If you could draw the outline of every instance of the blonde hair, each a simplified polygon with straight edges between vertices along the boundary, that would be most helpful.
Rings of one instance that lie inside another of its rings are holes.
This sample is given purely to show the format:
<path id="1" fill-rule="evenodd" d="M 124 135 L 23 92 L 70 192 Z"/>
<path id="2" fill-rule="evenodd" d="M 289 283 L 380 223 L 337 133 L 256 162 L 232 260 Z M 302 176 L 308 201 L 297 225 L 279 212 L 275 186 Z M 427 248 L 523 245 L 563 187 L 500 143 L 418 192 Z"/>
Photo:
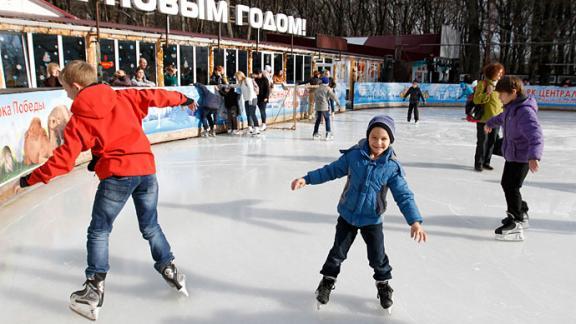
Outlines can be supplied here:
<path id="1" fill-rule="evenodd" d="M 81 86 L 85 87 L 96 82 L 97 82 L 97 73 L 95 68 L 90 64 L 84 61 L 78 60 L 74 60 L 69 63 L 61 72 L 59 77 L 61 81 L 69 85 L 76 83 Z"/>
<path id="2" fill-rule="evenodd" d="M 53 63 L 49 63 L 46 68 L 47 74 L 49 76 L 53 75 L 51 73 L 53 69 L 58 69 L 59 71 L 60 67 L 59 64 L 52 62 Z"/>
<path id="3" fill-rule="evenodd" d="M 246 78 L 245 74 L 241 71 L 237 71 L 235 74 L 236 80 L 239 81 L 244 81 Z"/>

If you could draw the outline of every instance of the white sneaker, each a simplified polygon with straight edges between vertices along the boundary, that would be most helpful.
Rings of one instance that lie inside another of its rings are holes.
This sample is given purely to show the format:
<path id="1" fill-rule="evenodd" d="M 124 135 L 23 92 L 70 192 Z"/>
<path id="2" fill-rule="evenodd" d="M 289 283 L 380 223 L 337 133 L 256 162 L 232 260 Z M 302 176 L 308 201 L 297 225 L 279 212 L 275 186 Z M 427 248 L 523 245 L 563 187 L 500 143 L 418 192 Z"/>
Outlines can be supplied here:
<path id="1" fill-rule="evenodd" d="M 255 131 L 251 134 L 254 135 L 260 135 L 260 131 L 259 127 L 255 127 L 254 130 Z"/>
<path id="2" fill-rule="evenodd" d="M 249 126 L 248 128 L 248 132 L 249 134 L 253 134 L 254 132 L 254 130 L 252 126 Z"/>
<path id="3" fill-rule="evenodd" d="M 322 138 L 321 137 L 319 133 L 315 133 L 314 135 L 313 133 L 313 138 L 314 140 L 318 140 Z"/>
<path id="4" fill-rule="evenodd" d="M 267 128 L 266 124 L 264 123 L 263 122 L 261 129 L 261 131 L 265 131 Z"/>
<path id="5" fill-rule="evenodd" d="M 326 139 L 327 141 L 335 139 L 334 138 L 334 137 L 332 133 L 333 132 L 327 132 L 326 135 Z"/>

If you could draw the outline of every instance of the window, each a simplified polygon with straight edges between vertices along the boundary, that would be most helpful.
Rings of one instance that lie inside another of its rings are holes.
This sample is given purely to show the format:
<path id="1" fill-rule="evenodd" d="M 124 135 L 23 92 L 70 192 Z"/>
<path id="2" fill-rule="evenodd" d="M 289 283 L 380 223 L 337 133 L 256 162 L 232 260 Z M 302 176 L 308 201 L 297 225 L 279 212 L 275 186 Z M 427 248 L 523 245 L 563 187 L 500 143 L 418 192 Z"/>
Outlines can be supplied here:
<path id="1" fill-rule="evenodd" d="M 272 54 L 264 54 L 263 57 L 264 60 L 262 65 L 261 70 L 263 70 L 268 66 L 272 67 Z"/>
<path id="2" fill-rule="evenodd" d="M 180 62 L 181 62 L 179 71 L 181 79 L 181 85 L 186 86 L 194 83 L 194 71 L 193 67 L 194 55 L 194 50 L 193 46 L 180 46 Z"/>
<path id="3" fill-rule="evenodd" d="M 299 55 L 296 56 L 295 67 L 295 72 L 296 82 L 300 82 L 306 80 L 304 79 L 303 70 L 303 56 Z"/>
<path id="4" fill-rule="evenodd" d="M 156 51 L 154 43 L 149 43 L 139 42 L 140 57 L 146 58 L 148 64 L 146 74 L 148 80 L 155 82 L 156 80 Z"/>
<path id="5" fill-rule="evenodd" d="M 23 87 L 29 87 L 28 75 L 25 61 L 24 42 L 21 34 L 5 33 L 0 33 L 0 52 L 4 74 L 6 88 Z"/>
<path id="6" fill-rule="evenodd" d="M 213 50 L 214 60 L 214 68 L 218 66 L 221 66 L 225 67 L 224 49 L 220 49 L 216 48 Z"/>
<path id="7" fill-rule="evenodd" d="M 236 50 L 232 49 L 227 49 L 226 52 L 226 75 L 229 81 L 233 79 L 234 79 L 234 75 L 236 71 L 237 55 Z"/>
<path id="8" fill-rule="evenodd" d="M 274 68 L 272 72 L 275 74 L 279 71 L 283 69 L 283 55 L 281 54 L 274 54 Z"/>
<path id="9" fill-rule="evenodd" d="M 287 59 L 286 78 L 287 83 L 289 84 L 293 84 L 295 83 L 294 70 L 294 55 L 289 55 Z"/>
<path id="10" fill-rule="evenodd" d="M 311 56 L 305 56 L 304 59 L 304 79 L 306 80 L 312 77 L 311 72 L 312 74 L 312 60 Z"/>
<path id="11" fill-rule="evenodd" d="M 246 75 L 248 71 L 248 53 L 245 51 L 239 50 L 238 53 L 238 71 L 241 71 Z"/>
<path id="12" fill-rule="evenodd" d="M 204 84 L 208 84 L 208 47 L 196 47 L 196 82 Z"/>
<path id="13" fill-rule="evenodd" d="M 55 63 L 59 65 L 58 35 L 33 34 L 32 38 L 33 42 L 35 67 L 36 71 L 37 85 L 40 87 L 44 86 L 44 81 L 48 76 L 47 69 L 48 63 Z"/>
<path id="14" fill-rule="evenodd" d="M 262 70 L 262 56 L 260 52 L 253 52 L 252 55 L 253 58 L 252 71 L 253 72 L 260 70 Z"/>
<path id="15" fill-rule="evenodd" d="M 100 77 L 101 75 L 101 80 L 107 81 L 112 78 L 116 70 L 115 63 L 114 65 L 115 59 L 115 55 L 114 40 L 106 39 L 100 39 L 100 61 L 101 59 L 100 66 L 101 70 L 99 72 Z"/>
<path id="16" fill-rule="evenodd" d="M 177 66 L 177 46 L 175 45 L 169 45 L 164 47 L 164 52 L 163 61 L 164 69 L 169 66 L 172 65 Z"/>
<path id="17" fill-rule="evenodd" d="M 118 41 L 118 47 L 119 65 L 118 69 L 124 70 L 126 74 L 130 76 L 130 78 L 133 76 L 138 64 L 136 57 L 136 41 Z"/>
<path id="18" fill-rule="evenodd" d="M 62 40 L 64 61 L 64 65 L 67 65 L 70 61 L 75 60 L 81 60 L 85 61 L 86 59 L 85 41 L 82 37 L 62 36 Z"/>

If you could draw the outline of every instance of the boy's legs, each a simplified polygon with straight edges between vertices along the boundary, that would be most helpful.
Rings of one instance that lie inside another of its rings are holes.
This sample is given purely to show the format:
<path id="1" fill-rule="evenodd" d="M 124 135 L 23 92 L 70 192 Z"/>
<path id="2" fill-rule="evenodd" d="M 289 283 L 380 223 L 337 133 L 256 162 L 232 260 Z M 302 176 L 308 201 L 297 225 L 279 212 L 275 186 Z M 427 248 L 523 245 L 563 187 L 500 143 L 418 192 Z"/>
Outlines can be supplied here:
<path id="1" fill-rule="evenodd" d="M 415 103 L 414 106 L 414 118 L 415 122 L 418 122 L 419 120 L 419 116 L 418 103 Z"/>
<path id="2" fill-rule="evenodd" d="M 316 119 L 314 127 L 313 135 L 318 134 L 320 122 L 321 122 L 323 115 L 323 113 L 319 111 L 316 111 Z"/>
<path id="3" fill-rule="evenodd" d="M 326 111 L 324 112 L 323 113 L 325 122 L 326 132 L 329 133 L 331 132 L 331 122 L 330 117 L 331 119 L 331 115 L 330 111 Z"/>
<path id="4" fill-rule="evenodd" d="M 91 223 L 88 228 L 87 241 L 87 260 L 88 266 L 85 271 L 86 277 L 89 279 L 94 278 L 96 273 L 107 273 L 109 269 L 109 235 L 112 230 L 114 221 L 134 189 L 135 177 L 124 177 L 120 178 L 114 177 L 110 177 L 101 181 L 97 190 L 93 207 Z"/>
<path id="5" fill-rule="evenodd" d="M 382 228 L 382 224 L 377 224 L 375 225 L 370 225 L 362 227 L 360 229 L 361 234 L 367 246 L 367 253 L 370 265 L 374 270 L 374 274 L 373 278 L 377 281 L 385 281 L 392 278 L 391 273 L 392 268 L 389 264 L 388 258 L 385 252 L 384 243 L 384 238 Z"/>
<path id="6" fill-rule="evenodd" d="M 527 203 L 523 203 L 520 189 L 527 174 L 529 169 L 528 163 L 508 162 L 508 160 L 505 164 L 501 181 L 501 185 L 504 191 L 507 204 L 507 212 L 513 215 L 517 221 L 523 221 L 523 213 L 527 208 Z"/>
<path id="7" fill-rule="evenodd" d="M 411 121 L 412 113 L 412 112 L 414 108 L 414 104 L 411 102 L 409 104 L 407 119 L 408 123 L 409 122 Z"/>
<path id="8" fill-rule="evenodd" d="M 157 271 L 161 272 L 163 268 L 169 264 L 174 258 L 171 252 L 170 246 L 157 220 L 158 186 L 156 175 L 138 176 L 139 181 L 132 195 L 137 213 L 139 228 L 144 239 L 147 240 L 150 246 L 152 257 L 155 262 L 154 266 Z"/>
<path id="9" fill-rule="evenodd" d="M 337 223 L 334 243 L 320 272 L 322 275 L 336 278 L 340 271 L 341 263 L 347 258 L 347 254 L 357 234 L 358 228 L 348 223 L 340 216 Z"/>

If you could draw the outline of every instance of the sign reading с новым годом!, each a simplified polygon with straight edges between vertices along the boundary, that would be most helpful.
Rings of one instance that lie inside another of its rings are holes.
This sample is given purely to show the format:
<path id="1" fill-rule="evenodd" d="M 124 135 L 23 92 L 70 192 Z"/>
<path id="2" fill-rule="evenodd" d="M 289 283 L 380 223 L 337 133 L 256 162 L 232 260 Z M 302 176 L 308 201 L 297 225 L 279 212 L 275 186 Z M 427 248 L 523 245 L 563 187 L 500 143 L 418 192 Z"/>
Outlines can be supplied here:
<path id="1" fill-rule="evenodd" d="M 198 0 L 194 1 L 186 0 L 119 0 L 121 7 L 128 8 L 135 8 L 144 11 L 150 12 L 158 10 L 161 13 L 169 15 L 180 15 L 187 18 L 193 18 L 224 23 L 229 23 L 229 15 L 228 4 L 226 1 L 204 0 Z M 247 22 L 253 28 L 304 36 L 306 35 L 306 20 L 301 18 L 297 18 L 283 14 L 275 14 L 270 11 L 263 12 L 261 9 L 250 7 L 243 5 L 236 5 L 235 19 L 236 25 L 243 26 L 245 23 L 244 15 L 247 14 Z M 117 0 L 103 0 L 108 5 L 115 5 Z M 78 1 L 88 2 L 88 0 L 80 0 Z"/>

